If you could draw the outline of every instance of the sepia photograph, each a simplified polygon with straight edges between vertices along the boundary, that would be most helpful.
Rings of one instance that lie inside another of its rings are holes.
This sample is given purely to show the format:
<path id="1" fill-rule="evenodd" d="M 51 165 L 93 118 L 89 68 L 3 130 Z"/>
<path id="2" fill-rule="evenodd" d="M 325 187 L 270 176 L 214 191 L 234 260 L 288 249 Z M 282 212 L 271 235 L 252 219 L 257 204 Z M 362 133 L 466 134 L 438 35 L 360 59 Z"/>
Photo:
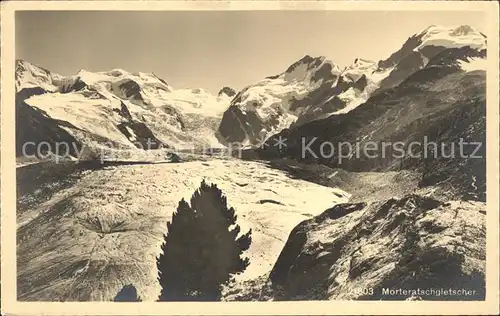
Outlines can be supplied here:
<path id="1" fill-rule="evenodd" d="M 18 303 L 110 303 L 140 314 L 139 305 L 114 303 L 216 303 L 327 302 L 334 308 L 338 302 L 469 302 L 498 304 L 498 280 L 486 281 L 490 274 L 498 278 L 498 257 L 488 251 L 498 230 L 498 204 L 498 4 L 483 4 L 475 9 L 425 6 L 406 9 L 381 0 L 378 7 L 348 6 L 339 11 L 324 4 L 266 8 L 247 2 L 246 6 L 231 2 L 181 9 L 145 1 L 116 10 L 98 1 L 75 6 L 41 3 L 37 6 L 2 7 L 2 293 Z M 168 305 L 153 305 L 155 313 L 169 314 Z M 30 311 L 41 313 L 33 304 Z"/>

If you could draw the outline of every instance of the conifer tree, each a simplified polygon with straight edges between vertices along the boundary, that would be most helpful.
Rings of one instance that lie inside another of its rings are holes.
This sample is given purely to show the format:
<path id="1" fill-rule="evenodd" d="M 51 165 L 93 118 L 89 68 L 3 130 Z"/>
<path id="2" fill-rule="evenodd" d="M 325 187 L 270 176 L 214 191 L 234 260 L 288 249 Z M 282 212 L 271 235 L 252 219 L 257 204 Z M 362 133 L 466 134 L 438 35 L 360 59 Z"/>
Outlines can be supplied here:
<path id="1" fill-rule="evenodd" d="M 249 248 L 251 241 L 251 229 L 245 234 L 240 234 L 240 227 L 236 223 L 237 218 L 234 207 L 228 208 L 226 198 L 215 184 L 209 185 L 203 180 L 200 187 L 192 196 L 190 205 L 183 199 L 179 202 L 177 210 L 174 214 L 171 221 L 167 223 L 167 232 L 161 249 L 161 253 L 157 259 L 158 280 L 162 288 L 159 301 L 207 301 L 220 300 L 221 292 L 221 286 L 229 281 L 236 274 L 243 272 L 249 264 L 248 258 L 242 258 L 242 253 Z"/>

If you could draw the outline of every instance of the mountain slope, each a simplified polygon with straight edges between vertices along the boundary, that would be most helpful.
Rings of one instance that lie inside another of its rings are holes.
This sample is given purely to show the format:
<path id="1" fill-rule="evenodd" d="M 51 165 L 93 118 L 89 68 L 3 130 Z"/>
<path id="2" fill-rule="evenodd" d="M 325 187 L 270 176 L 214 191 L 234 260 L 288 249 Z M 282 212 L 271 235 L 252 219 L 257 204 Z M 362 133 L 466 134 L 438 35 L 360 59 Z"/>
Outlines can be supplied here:
<path id="1" fill-rule="evenodd" d="M 417 195 L 409 195 L 401 199 L 393 199 L 371 203 L 339 204 L 312 219 L 305 220 L 294 228 L 270 275 L 269 280 L 261 298 L 265 300 L 462 300 L 484 300 L 485 296 L 485 204 L 480 202 L 451 201 L 446 203 Z M 437 294 L 430 292 L 431 288 L 436 292 L 444 289 L 448 291 Z"/>
<path id="2" fill-rule="evenodd" d="M 451 28 L 432 26 L 410 37 L 401 48 L 385 60 L 374 62 L 357 57 L 352 64 L 342 69 L 324 57 L 314 57 L 306 56 L 292 65 L 283 73 L 258 82 L 245 88 L 233 99 L 229 108 L 224 114 L 219 129 L 219 139 L 224 143 L 237 143 L 245 145 L 259 145 L 270 136 L 284 129 L 297 126 L 315 120 L 325 118 L 333 114 L 345 114 L 365 102 L 371 97 L 397 86 L 416 72 L 424 68 L 431 59 L 447 49 L 468 47 L 478 52 L 486 48 L 486 38 L 479 32 L 469 26 L 462 26 Z"/>
<path id="3" fill-rule="evenodd" d="M 324 57 L 312 57 L 307 55 L 292 65 L 284 72 L 276 76 L 269 77 L 245 88 L 237 94 L 231 102 L 230 106 L 225 112 L 219 127 L 220 138 L 222 142 L 230 143 L 257 144 L 268 136 L 290 126 L 295 123 L 305 122 L 323 113 L 330 113 L 345 107 L 345 102 L 334 96 L 353 87 L 362 83 L 357 81 L 353 82 L 345 79 L 341 76 L 342 70 Z"/>
<path id="4" fill-rule="evenodd" d="M 470 66 L 485 58 L 485 50 L 479 51 L 468 47 L 446 49 L 430 60 L 426 67 L 416 72 L 396 87 L 371 97 L 368 101 L 348 113 L 310 122 L 297 127 L 285 130 L 269 139 L 265 148 L 257 150 L 259 157 L 263 158 L 290 157 L 298 160 L 324 164 L 353 171 L 373 171 L 418 168 L 425 172 L 422 185 L 439 182 L 447 185 L 438 192 L 461 197 L 472 195 L 484 200 L 485 186 L 485 107 L 486 97 L 485 72 Z M 458 151 L 461 138 L 464 143 L 482 143 L 481 148 L 476 153 L 476 146 L 464 145 L 463 152 Z M 275 145 L 279 139 L 286 139 L 286 147 L 279 148 Z M 437 148 L 425 151 L 427 144 L 433 142 L 438 144 Z M 446 180 L 455 174 L 453 185 Z M 410 147 L 411 142 L 418 142 L 419 147 Z M 455 155 L 450 160 L 449 151 L 454 150 Z M 374 147 L 370 152 L 365 152 L 365 148 Z"/>

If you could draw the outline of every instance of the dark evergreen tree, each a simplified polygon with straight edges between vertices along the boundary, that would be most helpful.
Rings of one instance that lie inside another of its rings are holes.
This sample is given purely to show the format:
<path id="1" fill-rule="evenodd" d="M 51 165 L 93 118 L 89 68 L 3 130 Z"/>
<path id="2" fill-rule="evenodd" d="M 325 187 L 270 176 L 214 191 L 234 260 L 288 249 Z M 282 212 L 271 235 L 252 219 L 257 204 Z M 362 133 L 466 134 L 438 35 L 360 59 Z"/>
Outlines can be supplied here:
<path id="1" fill-rule="evenodd" d="M 136 288 L 133 285 L 129 284 L 130 285 L 126 285 L 118 292 L 113 301 L 118 302 L 140 302 L 141 300 L 138 296 Z"/>
<path id="2" fill-rule="evenodd" d="M 183 198 L 179 203 L 177 210 L 172 217 L 172 221 L 167 223 L 167 233 L 163 244 L 161 248 L 162 252 L 157 259 L 157 266 L 159 275 L 158 280 L 162 288 L 159 301 L 209 301 L 220 300 L 221 292 L 221 286 L 229 281 L 233 275 L 243 272 L 249 264 L 248 258 L 242 258 L 242 253 L 249 248 L 251 241 L 251 230 L 238 237 L 241 228 L 236 223 L 237 218 L 234 207 L 228 208 L 226 198 L 215 184 L 209 185 L 203 180 L 200 187 L 192 196 L 190 206 Z"/>

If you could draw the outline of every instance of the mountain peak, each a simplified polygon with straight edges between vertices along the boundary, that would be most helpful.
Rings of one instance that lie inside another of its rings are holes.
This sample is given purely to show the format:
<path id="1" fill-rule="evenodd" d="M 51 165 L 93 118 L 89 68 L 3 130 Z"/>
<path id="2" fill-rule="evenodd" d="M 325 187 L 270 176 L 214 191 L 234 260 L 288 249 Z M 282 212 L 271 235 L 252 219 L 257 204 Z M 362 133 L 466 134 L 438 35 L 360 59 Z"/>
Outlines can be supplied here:
<path id="1" fill-rule="evenodd" d="M 27 60 L 21 59 L 17 59 L 15 60 L 16 66 L 17 64 L 30 63 L 26 61 Z"/>
<path id="2" fill-rule="evenodd" d="M 26 68 L 34 70 L 35 69 L 41 70 L 47 73 L 50 73 L 50 71 L 42 67 L 28 61 L 23 59 L 16 59 L 16 66 L 22 65 Z"/>
<path id="3" fill-rule="evenodd" d="M 307 54 L 306 55 L 297 61 L 296 63 L 305 64 L 303 63 L 310 64 L 316 62 L 322 62 L 326 60 L 327 58 L 324 56 L 319 56 L 313 57 Z"/>
<path id="4" fill-rule="evenodd" d="M 232 97 L 236 95 L 236 91 L 230 87 L 226 86 L 225 86 L 218 92 L 218 96 L 225 95 L 229 97 Z"/>
<path id="5" fill-rule="evenodd" d="M 425 29 L 421 32 L 418 34 L 423 35 L 431 33 L 441 33 L 443 32 L 453 36 L 467 35 L 471 33 L 479 33 L 476 29 L 469 25 L 465 25 L 453 26 L 453 27 L 441 25 L 432 24 Z"/>
<path id="6" fill-rule="evenodd" d="M 431 46 L 449 48 L 456 48 L 470 46 L 471 48 L 480 50 L 486 48 L 486 36 L 471 26 L 467 25 L 461 25 L 453 27 L 438 25 L 431 25 L 421 32 L 415 35 L 421 43 L 413 50 L 418 51 L 427 46 Z"/>
<path id="7" fill-rule="evenodd" d="M 293 73 L 300 72 L 302 77 L 304 72 L 315 72 L 319 70 L 326 71 L 331 73 L 337 75 L 341 72 L 340 68 L 335 64 L 324 56 L 313 57 L 309 55 L 306 55 L 288 67 L 284 74 L 288 76 Z"/>
<path id="8" fill-rule="evenodd" d="M 46 69 L 31 63 L 25 60 L 21 59 L 16 59 L 16 68 L 15 72 L 16 80 L 16 90 L 19 91 L 24 88 L 39 87 L 46 91 L 53 91 L 57 88 L 52 84 L 53 76 L 59 76 L 52 73 Z"/>
<path id="9" fill-rule="evenodd" d="M 467 35 L 470 33 L 477 32 L 475 29 L 468 25 L 461 25 L 453 30 L 452 34 L 456 36 L 461 35 Z"/>
<path id="10" fill-rule="evenodd" d="M 98 74 L 105 75 L 113 77 L 120 77 L 131 73 L 119 68 L 115 68 L 108 71 L 98 72 Z M 135 76 L 140 76 L 140 73 L 136 73 Z"/>

